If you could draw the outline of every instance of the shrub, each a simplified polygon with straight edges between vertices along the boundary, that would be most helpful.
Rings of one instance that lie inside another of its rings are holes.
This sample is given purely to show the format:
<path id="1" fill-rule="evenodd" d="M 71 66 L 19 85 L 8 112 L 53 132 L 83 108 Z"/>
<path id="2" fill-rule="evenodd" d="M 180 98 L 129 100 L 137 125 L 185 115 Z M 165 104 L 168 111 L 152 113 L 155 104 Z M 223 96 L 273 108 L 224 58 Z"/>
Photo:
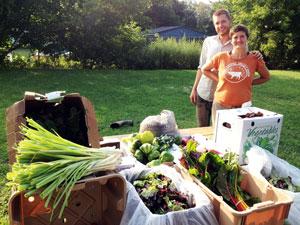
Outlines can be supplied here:
<path id="1" fill-rule="evenodd" d="M 111 51 L 110 56 L 106 57 L 112 59 L 105 62 L 101 60 L 89 59 L 81 60 L 72 60 L 72 54 L 68 55 L 57 55 L 53 56 L 49 55 L 33 56 L 29 57 L 19 56 L 15 56 L 11 62 L 6 60 L 5 66 L 17 68 L 46 68 L 69 69 L 78 69 L 82 68 L 99 69 L 196 69 L 199 63 L 199 58 L 202 46 L 202 42 L 190 41 L 185 38 L 177 40 L 174 38 L 169 38 L 165 40 L 160 37 L 146 45 L 145 40 L 140 34 L 140 28 L 133 23 L 120 28 L 120 33 L 112 39 Z"/>
<path id="2" fill-rule="evenodd" d="M 174 38 L 169 38 L 164 40 L 161 36 L 151 43 L 146 47 L 140 51 L 140 55 L 137 67 L 141 69 L 194 69 L 198 67 L 199 61 L 200 51 L 201 53 L 202 42 L 193 41 L 189 41 L 185 38 L 177 40 Z"/>

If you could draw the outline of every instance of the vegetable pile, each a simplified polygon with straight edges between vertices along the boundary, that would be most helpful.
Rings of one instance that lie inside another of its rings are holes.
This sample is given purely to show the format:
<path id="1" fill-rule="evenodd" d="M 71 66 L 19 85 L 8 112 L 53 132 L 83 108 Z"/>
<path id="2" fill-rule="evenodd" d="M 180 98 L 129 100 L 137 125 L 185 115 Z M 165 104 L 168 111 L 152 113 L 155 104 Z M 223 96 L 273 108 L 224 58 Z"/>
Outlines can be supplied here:
<path id="1" fill-rule="evenodd" d="M 136 159 L 140 162 L 150 167 L 159 165 L 164 162 L 173 162 L 174 158 L 172 154 L 170 154 L 168 150 L 174 143 L 178 145 L 182 144 L 182 140 L 180 136 L 162 135 L 158 137 L 154 137 L 153 133 L 150 131 L 146 131 L 142 133 L 134 133 L 128 138 L 123 139 L 122 141 L 127 142 L 129 146 L 130 150 Z"/>
<path id="2" fill-rule="evenodd" d="M 244 114 L 245 115 L 240 115 L 241 118 L 247 118 L 262 117 L 263 116 L 263 112 L 262 114 L 259 110 L 257 113 L 253 112 Z"/>
<path id="3" fill-rule="evenodd" d="M 272 178 L 269 179 L 269 183 L 270 183 L 274 186 L 281 189 L 287 190 L 293 192 L 300 192 L 300 186 L 298 186 L 292 183 L 292 179 L 289 175 L 288 177 L 284 177 Z"/>
<path id="4" fill-rule="evenodd" d="M 75 104 L 71 102 L 64 100 L 58 103 L 49 102 L 43 105 L 43 107 L 39 109 L 35 107 L 30 111 L 26 112 L 25 116 L 31 118 L 46 129 L 50 131 L 54 131 L 58 133 L 62 137 L 73 142 L 81 145 L 88 146 L 88 139 L 87 134 L 86 123 L 84 115 L 85 112 L 79 107 Z"/>
<path id="5" fill-rule="evenodd" d="M 20 128 L 24 138 L 16 147 L 17 151 L 16 162 L 12 167 L 12 172 L 7 173 L 8 185 L 16 185 L 19 191 L 28 190 L 24 197 L 28 197 L 37 191 L 41 191 L 40 195 L 41 199 L 47 199 L 44 207 L 48 207 L 52 196 L 56 196 L 52 206 L 50 221 L 52 220 L 53 213 L 56 207 L 62 202 L 59 217 L 60 219 L 66 206 L 73 187 L 77 181 L 83 177 L 98 171 L 113 170 L 121 161 L 121 155 L 122 151 L 113 147 L 107 147 L 98 149 L 85 147 L 74 143 L 52 133 L 45 129 L 32 119 L 26 118 L 28 125 L 33 128 L 22 125 Z"/>
<path id="6" fill-rule="evenodd" d="M 201 153 L 196 151 L 196 147 L 197 143 L 193 140 L 189 140 L 185 148 L 181 147 L 183 154 L 182 158 L 180 159 L 180 163 L 187 169 L 190 174 L 201 180 L 201 182 L 205 185 L 211 190 L 218 195 L 223 196 L 224 200 L 233 208 L 239 211 L 243 211 L 245 210 L 254 204 L 261 201 L 257 197 L 253 197 L 248 193 L 240 188 L 239 183 L 241 182 L 242 176 L 240 173 L 240 169 L 237 164 L 238 163 L 238 159 L 235 153 L 227 153 L 222 157 L 214 151 L 209 151 L 205 153 Z"/>
<path id="7" fill-rule="evenodd" d="M 157 214 L 165 214 L 172 211 L 178 211 L 186 209 L 195 207 L 195 203 L 191 206 L 188 205 L 188 196 L 183 194 L 177 190 L 172 180 L 160 173 L 155 173 L 154 173 L 141 176 L 138 180 L 135 180 L 133 184 L 137 192 L 144 203 L 152 213 Z"/>

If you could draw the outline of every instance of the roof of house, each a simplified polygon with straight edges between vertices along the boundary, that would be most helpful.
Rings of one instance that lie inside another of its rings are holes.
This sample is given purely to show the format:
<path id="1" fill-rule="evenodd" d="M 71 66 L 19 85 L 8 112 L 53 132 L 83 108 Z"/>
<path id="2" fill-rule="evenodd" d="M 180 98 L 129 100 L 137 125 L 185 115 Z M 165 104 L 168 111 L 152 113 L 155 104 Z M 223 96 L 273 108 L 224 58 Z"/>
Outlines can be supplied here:
<path id="1" fill-rule="evenodd" d="M 205 38 L 206 36 L 205 34 L 193 29 L 183 26 L 161 26 L 163 27 L 153 28 L 150 34 L 149 33 L 150 38 L 152 35 L 152 37 L 157 33 L 162 37 L 169 37 L 182 38 L 185 34 L 186 38 Z"/>
<path id="2" fill-rule="evenodd" d="M 161 26 L 163 27 L 153 28 L 151 34 L 153 34 L 163 32 L 174 29 L 179 27 L 181 26 Z"/>

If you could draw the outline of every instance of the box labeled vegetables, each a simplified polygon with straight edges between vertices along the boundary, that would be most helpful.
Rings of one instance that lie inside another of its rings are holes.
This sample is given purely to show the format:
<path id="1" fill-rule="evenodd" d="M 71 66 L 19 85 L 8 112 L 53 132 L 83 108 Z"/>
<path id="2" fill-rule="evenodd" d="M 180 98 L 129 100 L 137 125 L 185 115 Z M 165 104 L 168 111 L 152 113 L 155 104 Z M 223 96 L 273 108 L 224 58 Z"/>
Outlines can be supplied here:
<path id="1" fill-rule="evenodd" d="M 77 93 L 69 94 L 65 95 L 60 101 L 50 101 L 47 97 L 47 95 L 42 95 L 31 92 L 25 92 L 24 99 L 15 103 L 7 109 L 6 114 L 7 137 L 9 160 L 11 165 L 17 160 L 15 159 L 16 151 L 13 146 L 19 143 L 23 138 L 20 132 L 19 126 L 23 123 L 26 124 L 26 117 L 30 117 L 39 123 L 48 130 L 54 130 L 61 136 L 66 139 L 85 146 L 99 148 L 100 146 L 98 128 L 96 117 L 92 103 L 86 98 Z"/>
<path id="2" fill-rule="evenodd" d="M 243 163 L 246 156 L 246 152 L 250 149 L 252 145 L 257 145 L 267 150 L 276 155 L 277 155 L 280 136 L 283 118 L 283 115 L 255 107 L 249 107 L 247 108 L 243 108 L 223 110 L 218 110 L 216 113 L 216 117 L 214 135 L 214 142 L 218 145 L 222 146 L 233 152 L 237 153 L 239 156 L 239 164 Z"/>

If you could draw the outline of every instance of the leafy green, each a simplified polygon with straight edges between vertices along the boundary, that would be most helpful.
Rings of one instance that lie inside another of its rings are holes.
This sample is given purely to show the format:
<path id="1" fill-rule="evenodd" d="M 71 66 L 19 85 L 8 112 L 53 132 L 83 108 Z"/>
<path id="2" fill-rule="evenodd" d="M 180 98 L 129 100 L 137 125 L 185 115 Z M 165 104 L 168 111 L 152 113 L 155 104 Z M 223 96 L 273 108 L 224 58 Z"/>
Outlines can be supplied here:
<path id="1" fill-rule="evenodd" d="M 190 140 L 187 142 L 186 149 L 188 153 L 192 151 L 194 151 L 195 153 L 196 149 L 196 142 L 192 140 Z"/>
<path id="2" fill-rule="evenodd" d="M 137 192 L 142 200 L 152 213 L 159 214 L 164 214 L 173 211 L 177 211 L 189 208 L 194 207 L 194 205 L 190 206 L 188 204 L 188 196 L 183 194 L 177 190 L 175 185 L 172 180 L 164 176 L 162 173 L 155 173 L 147 174 L 142 176 L 137 180 L 133 182 Z"/>
<path id="3" fill-rule="evenodd" d="M 271 179 L 269 179 L 269 182 L 274 186 L 281 189 L 287 190 L 293 192 L 300 192 L 300 186 L 295 185 L 292 183 L 292 179 L 289 175 L 288 177 L 279 177 Z"/>
<path id="4" fill-rule="evenodd" d="M 188 170 L 189 174 L 194 175 L 196 177 L 200 176 L 199 175 L 199 171 L 195 168 L 191 168 Z"/>
<path id="5" fill-rule="evenodd" d="M 218 172 L 218 179 L 216 181 L 216 187 L 219 193 L 228 201 L 230 201 L 230 197 L 228 193 L 227 178 L 227 172 L 228 172 L 225 167 L 226 166 L 222 166 L 220 170 Z"/>
<path id="6" fill-rule="evenodd" d="M 238 183 L 241 182 L 242 176 L 239 172 L 238 162 L 238 158 L 236 154 L 231 152 L 226 154 L 222 157 L 218 155 L 215 151 L 209 151 L 205 153 L 200 153 L 196 151 L 196 141 L 190 140 L 186 146 L 181 148 L 183 155 L 179 162 L 188 170 L 188 173 L 200 179 L 202 183 L 214 192 L 219 195 L 223 196 L 224 200 L 230 205 L 240 211 L 242 211 L 248 208 L 248 205 L 244 202 L 243 195 L 250 205 L 251 201 L 257 202 L 259 199 L 251 197 L 239 187 Z"/>

